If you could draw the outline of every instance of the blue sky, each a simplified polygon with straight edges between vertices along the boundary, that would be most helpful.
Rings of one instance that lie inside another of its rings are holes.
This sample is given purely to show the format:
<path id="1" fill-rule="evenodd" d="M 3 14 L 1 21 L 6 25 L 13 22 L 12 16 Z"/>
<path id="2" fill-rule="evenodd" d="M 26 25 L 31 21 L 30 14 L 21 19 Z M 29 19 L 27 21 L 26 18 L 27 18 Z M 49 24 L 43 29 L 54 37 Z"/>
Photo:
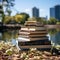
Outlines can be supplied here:
<path id="1" fill-rule="evenodd" d="M 48 16 L 49 18 L 49 9 L 50 7 L 54 7 L 55 5 L 60 4 L 60 0 L 15 0 L 15 5 L 13 10 L 12 15 L 15 15 L 18 10 L 21 14 L 21 12 L 25 12 L 29 14 L 31 17 L 32 15 L 32 8 L 35 7 L 39 8 L 40 13 L 39 13 L 41 17 L 43 17 Z M 16 12 L 16 10 L 17 10 L 17 11 Z"/>

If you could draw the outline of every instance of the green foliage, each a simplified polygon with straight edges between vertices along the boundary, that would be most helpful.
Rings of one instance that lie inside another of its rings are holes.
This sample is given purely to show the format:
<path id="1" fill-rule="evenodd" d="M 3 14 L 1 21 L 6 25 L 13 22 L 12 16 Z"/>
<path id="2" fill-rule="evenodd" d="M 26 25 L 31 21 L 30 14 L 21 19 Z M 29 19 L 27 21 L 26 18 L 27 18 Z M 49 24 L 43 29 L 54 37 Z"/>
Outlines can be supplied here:
<path id="1" fill-rule="evenodd" d="M 43 24 L 47 24 L 47 20 L 43 20 Z"/>
<path id="2" fill-rule="evenodd" d="M 8 41 L 6 40 L 11 41 L 11 40 L 12 34 L 14 39 L 16 39 L 18 36 L 18 32 L 17 34 L 18 30 L 14 30 L 14 31 L 9 30 L 5 32 L 4 31 L 2 38 L 2 40 L 6 41 Z M 12 33 L 13 31 L 13 35 Z"/>
<path id="3" fill-rule="evenodd" d="M 52 18 L 51 18 L 48 20 L 48 24 L 56 24 L 57 20 L 58 19 Z"/>
<path id="4" fill-rule="evenodd" d="M 10 16 L 4 16 L 3 24 L 4 22 L 5 24 L 9 22 L 11 20 Z"/>
<path id="5" fill-rule="evenodd" d="M 39 22 L 42 22 L 43 24 L 43 18 L 37 18 L 35 19 Z"/>
<path id="6" fill-rule="evenodd" d="M 12 7 L 14 6 L 14 1 L 16 0 L 4 0 L 2 1 L 7 3 L 8 4 L 3 4 L 3 5 L 6 9 L 6 11 L 10 17 L 12 11 L 11 8 Z"/>
<path id="7" fill-rule="evenodd" d="M 5 16 L 4 23 L 13 23 L 13 24 L 17 23 L 24 24 L 26 20 L 27 21 L 29 17 L 29 15 L 25 13 L 20 13 L 22 14 L 18 14 L 14 16 Z"/>
<path id="8" fill-rule="evenodd" d="M 42 22 L 40 23 L 47 24 L 47 21 L 45 19 L 41 18 L 37 18 L 33 17 L 34 18 L 30 18 L 27 20 L 35 21 Z"/>
<path id="9" fill-rule="evenodd" d="M 9 21 L 9 20 L 7 17 L 5 20 L 5 15 L 4 11 L 8 13 L 9 17 L 10 16 L 12 11 L 11 12 L 11 7 L 15 6 L 14 5 L 14 1 L 16 0 L 3 0 L 2 3 L 3 3 L 2 8 L 4 9 L 5 6 L 6 9 L 2 11 L 4 12 L 2 13 L 1 11 L 2 15 L 2 19 L 3 17 L 2 22 L 5 23 Z M 4 4 L 5 1 L 7 4 Z"/>
<path id="10" fill-rule="evenodd" d="M 57 32 L 57 30 L 55 29 L 49 29 L 48 32 L 50 35 L 55 35 Z"/>
<path id="11" fill-rule="evenodd" d="M 3 12 L 2 17 L 2 21 L 4 24 L 4 18 L 5 16 Z"/>
<path id="12" fill-rule="evenodd" d="M 28 18 L 28 21 L 36 21 L 36 18 L 34 17 L 30 18 Z"/>
<path id="13" fill-rule="evenodd" d="M 59 22 L 58 20 L 54 18 L 50 18 L 49 20 L 45 20 L 44 18 L 34 18 L 36 17 L 29 18 L 29 15 L 26 13 L 19 13 L 21 14 L 17 14 L 14 16 L 5 16 L 4 23 L 8 23 L 11 22 L 13 19 L 13 21 L 17 23 L 24 24 L 25 22 L 25 21 L 30 20 L 34 21 L 33 20 L 43 23 L 41 24 L 60 24 L 60 20 Z M 11 20 L 11 21 L 10 21 L 10 20 Z"/>
<path id="14" fill-rule="evenodd" d="M 58 20 L 54 18 L 49 18 L 51 19 L 47 20 L 43 18 L 38 18 L 32 17 L 34 18 L 30 18 L 27 20 L 33 20 L 31 21 L 35 20 L 44 24 L 60 24 L 60 22 L 58 22 Z"/>
<path id="15" fill-rule="evenodd" d="M 55 23 L 59 25 L 60 25 L 60 22 Z"/>
<path id="16" fill-rule="evenodd" d="M 57 27 L 57 32 L 60 32 L 60 29 L 58 28 Z"/>
<path id="17" fill-rule="evenodd" d="M 26 13 L 20 13 L 21 16 L 22 14 L 22 18 L 20 20 L 21 24 L 24 24 L 26 20 L 27 21 L 29 17 L 30 16 Z"/>
<path id="18" fill-rule="evenodd" d="M 43 18 L 38 18 L 37 21 L 42 23 L 43 24 L 47 24 L 47 20 L 46 20 Z"/>

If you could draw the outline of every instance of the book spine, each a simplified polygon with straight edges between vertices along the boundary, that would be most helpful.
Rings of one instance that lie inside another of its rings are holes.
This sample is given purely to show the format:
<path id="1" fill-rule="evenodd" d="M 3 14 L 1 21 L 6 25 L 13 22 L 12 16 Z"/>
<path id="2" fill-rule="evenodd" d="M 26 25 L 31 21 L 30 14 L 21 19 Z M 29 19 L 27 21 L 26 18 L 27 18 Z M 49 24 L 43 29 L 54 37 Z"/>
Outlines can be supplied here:
<path id="1" fill-rule="evenodd" d="M 50 48 L 50 50 L 52 46 L 50 45 L 34 45 L 36 46 L 32 45 L 33 46 L 28 45 L 30 46 L 20 46 L 20 48 L 38 48 L 43 49 L 41 48 L 48 49 Z"/>

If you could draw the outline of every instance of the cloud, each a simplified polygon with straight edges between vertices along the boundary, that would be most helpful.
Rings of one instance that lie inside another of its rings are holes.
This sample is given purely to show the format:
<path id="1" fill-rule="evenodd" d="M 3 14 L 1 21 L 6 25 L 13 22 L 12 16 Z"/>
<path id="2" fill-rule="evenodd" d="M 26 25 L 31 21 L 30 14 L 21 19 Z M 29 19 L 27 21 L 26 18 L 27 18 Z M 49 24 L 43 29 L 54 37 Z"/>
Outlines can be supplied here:
<path id="1" fill-rule="evenodd" d="M 31 9 L 28 8 L 23 11 L 27 13 L 31 12 Z"/>

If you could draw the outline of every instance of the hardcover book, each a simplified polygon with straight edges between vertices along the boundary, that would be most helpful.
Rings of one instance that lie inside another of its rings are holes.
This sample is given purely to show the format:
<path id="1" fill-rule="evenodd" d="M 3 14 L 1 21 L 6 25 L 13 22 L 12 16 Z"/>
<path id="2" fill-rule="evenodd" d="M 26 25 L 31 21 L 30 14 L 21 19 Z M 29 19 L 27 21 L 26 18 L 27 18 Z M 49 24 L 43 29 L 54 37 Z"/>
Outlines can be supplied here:
<path id="1" fill-rule="evenodd" d="M 19 30 L 18 44 L 20 47 L 21 48 L 41 48 L 39 49 L 44 48 L 44 49 L 47 48 L 47 49 L 51 48 L 51 41 L 49 41 L 47 36 L 45 35 L 47 35 L 47 31 L 45 27 L 43 26 L 44 25 L 39 22 L 35 21 L 26 21 L 25 24 L 26 25 Z"/>

